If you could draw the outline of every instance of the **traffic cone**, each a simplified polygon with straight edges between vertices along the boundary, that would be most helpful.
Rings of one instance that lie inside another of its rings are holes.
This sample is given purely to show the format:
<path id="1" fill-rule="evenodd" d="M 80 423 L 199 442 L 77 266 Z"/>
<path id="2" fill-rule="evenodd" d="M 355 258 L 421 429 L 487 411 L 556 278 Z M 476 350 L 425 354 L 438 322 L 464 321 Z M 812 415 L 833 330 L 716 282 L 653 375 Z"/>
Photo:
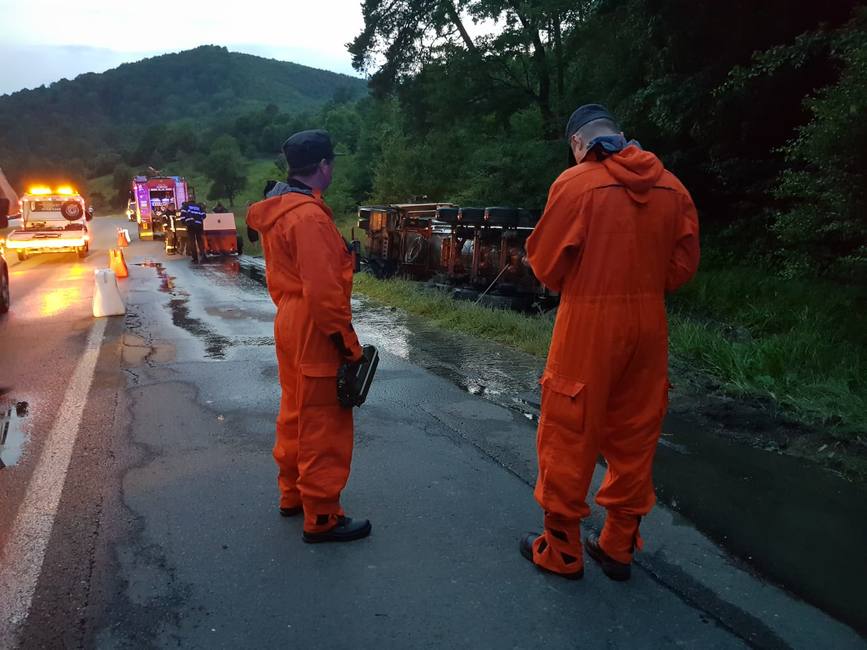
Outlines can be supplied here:
<path id="1" fill-rule="evenodd" d="M 126 278 L 129 274 L 127 266 L 125 262 L 122 250 L 119 248 L 110 249 L 110 268 L 114 273 L 117 278 Z"/>
<path id="2" fill-rule="evenodd" d="M 121 248 L 127 247 L 129 243 L 127 239 L 123 229 L 119 228 L 117 230 L 117 246 Z"/>
<path id="3" fill-rule="evenodd" d="M 123 315 L 126 310 L 119 291 L 115 274 L 111 269 L 97 269 L 95 272 L 95 285 L 92 302 L 92 311 L 94 317 L 100 317 L 118 315 Z"/>

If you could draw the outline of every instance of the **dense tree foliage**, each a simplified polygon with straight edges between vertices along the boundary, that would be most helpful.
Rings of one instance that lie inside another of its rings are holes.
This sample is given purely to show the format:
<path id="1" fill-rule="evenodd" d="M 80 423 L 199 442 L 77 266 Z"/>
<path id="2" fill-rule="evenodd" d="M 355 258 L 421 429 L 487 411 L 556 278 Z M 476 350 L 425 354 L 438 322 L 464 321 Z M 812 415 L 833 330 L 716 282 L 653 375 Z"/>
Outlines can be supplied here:
<path id="1" fill-rule="evenodd" d="M 770 261 L 790 273 L 818 272 L 865 280 L 865 72 L 865 13 L 859 1 L 799 4 L 796 11 L 788 1 L 706 3 L 683 0 L 592 0 L 567 3 L 556 0 L 503 1 L 499 0 L 364 0 L 365 30 L 349 45 L 357 67 L 370 73 L 379 102 L 374 122 L 365 121 L 361 141 L 373 139 L 381 147 L 373 154 L 371 196 L 382 201 L 420 194 L 460 202 L 543 204 L 547 187 L 565 165 L 566 150 L 561 131 L 569 112 L 582 103 L 603 102 L 619 116 L 625 132 L 659 155 L 693 192 L 718 257 Z M 493 26 L 488 35 L 468 38 L 467 20 Z"/>

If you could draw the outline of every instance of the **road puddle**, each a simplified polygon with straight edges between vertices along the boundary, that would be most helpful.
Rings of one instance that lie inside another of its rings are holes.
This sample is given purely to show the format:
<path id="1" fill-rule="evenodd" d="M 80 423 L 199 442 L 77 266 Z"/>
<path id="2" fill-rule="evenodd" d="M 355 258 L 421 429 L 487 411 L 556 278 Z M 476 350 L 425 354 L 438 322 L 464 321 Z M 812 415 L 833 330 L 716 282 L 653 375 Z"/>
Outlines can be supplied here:
<path id="1" fill-rule="evenodd" d="M 178 287 L 174 276 L 170 275 L 162 263 L 149 260 L 138 265 L 156 269 L 160 291 L 170 296 L 169 307 L 173 324 L 202 341 L 205 346 L 205 358 L 221 360 L 226 358 L 227 351 L 230 347 L 249 346 L 261 347 L 275 344 L 272 337 L 229 337 L 218 333 L 211 329 L 206 322 L 191 316 L 189 306 L 190 296 L 188 292 Z M 196 270 L 217 271 L 214 275 L 213 285 L 233 286 L 236 280 L 231 277 L 237 275 L 242 267 L 237 259 L 212 258 L 204 265 L 199 266 Z M 250 314 L 240 308 L 228 307 L 206 307 L 205 313 L 226 320 L 240 320 L 251 318 Z M 151 342 L 149 350 L 154 356 L 148 357 L 147 350 L 140 362 L 146 357 L 151 361 L 159 363 L 174 361 L 174 347 Z M 131 343 L 129 353 L 133 359 L 142 352 Z M 252 317 L 262 320 L 258 315 Z"/>
<path id="2" fill-rule="evenodd" d="M 531 420 L 537 418 L 539 405 L 538 382 L 545 362 L 537 358 L 482 339 L 465 336 L 438 328 L 408 314 L 372 303 L 361 297 L 353 297 L 353 323 L 361 340 L 427 369 L 457 385 L 470 394 L 481 396 L 499 405 L 518 412 Z"/>
<path id="3" fill-rule="evenodd" d="M 13 406 L 0 409 L 0 470 L 7 467 L 13 466 L 19 462 L 23 455 L 28 437 L 23 423 L 29 412 L 28 402 L 20 401 Z"/>

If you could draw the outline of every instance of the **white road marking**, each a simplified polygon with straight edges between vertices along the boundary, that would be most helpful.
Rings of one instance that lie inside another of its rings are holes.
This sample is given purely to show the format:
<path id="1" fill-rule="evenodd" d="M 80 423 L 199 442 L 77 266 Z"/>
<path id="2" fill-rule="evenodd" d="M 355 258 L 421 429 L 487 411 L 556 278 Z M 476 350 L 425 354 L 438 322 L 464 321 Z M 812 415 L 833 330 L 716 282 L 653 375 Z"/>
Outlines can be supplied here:
<path id="1" fill-rule="evenodd" d="M 97 319 L 91 330 L 82 355 L 75 369 L 52 427 L 45 440 L 43 449 L 16 517 L 5 547 L 0 555 L 0 648 L 15 648 L 15 634 L 28 615 L 57 512 L 59 503 L 94 374 L 106 325 L 108 319 Z"/>

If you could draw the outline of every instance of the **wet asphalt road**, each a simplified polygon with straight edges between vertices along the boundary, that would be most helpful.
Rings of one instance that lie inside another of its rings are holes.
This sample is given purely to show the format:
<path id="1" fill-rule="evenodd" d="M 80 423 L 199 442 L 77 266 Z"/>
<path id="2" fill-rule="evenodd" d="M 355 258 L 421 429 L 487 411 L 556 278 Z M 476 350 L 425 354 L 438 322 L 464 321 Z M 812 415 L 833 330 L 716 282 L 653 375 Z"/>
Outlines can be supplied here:
<path id="1" fill-rule="evenodd" d="M 126 253 L 132 276 L 122 282 L 129 314 L 106 321 L 79 420 L 64 411 L 88 353 L 92 267 L 104 264 L 105 250 L 121 220 L 96 219 L 97 249 L 83 265 L 66 255 L 11 262 L 13 309 L 0 323 L 0 386 L 8 387 L 0 406 L 15 412 L 16 426 L 26 439 L 17 462 L 0 471 L 0 611 L 24 612 L 20 626 L 0 619 L 0 647 L 396 647 L 534 648 L 539 647 L 865 647 L 862 639 L 848 627 L 757 578 L 674 513 L 659 507 L 642 526 L 647 548 L 631 583 L 612 584 L 590 563 L 584 580 L 576 583 L 537 573 L 517 552 L 518 536 L 541 523 L 531 486 L 535 472 L 533 425 L 520 414 L 474 395 L 385 351 L 368 403 L 356 413 L 357 446 L 344 502 L 348 514 L 372 519 L 372 537 L 349 545 L 303 545 L 300 520 L 278 517 L 275 474 L 270 452 L 279 393 L 272 339 L 273 307 L 262 285 L 241 273 L 235 260 L 213 261 L 193 268 L 187 260 L 163 255 L 160 243 L 136 241 Z M 75 443 L 59 486 L 57 509 L 27 505 L 50 455 L 46 442 L 71 438 Z M 24 519 L 35 521 L 44 541 L 18 534 Z M 359 314 L 361 340 L 381 340 L 389 334 L 371 330 Z M 32 592 L 20 586 L 35 575 Z M 13 407 L 26 401 L 23 417 Z"/>

